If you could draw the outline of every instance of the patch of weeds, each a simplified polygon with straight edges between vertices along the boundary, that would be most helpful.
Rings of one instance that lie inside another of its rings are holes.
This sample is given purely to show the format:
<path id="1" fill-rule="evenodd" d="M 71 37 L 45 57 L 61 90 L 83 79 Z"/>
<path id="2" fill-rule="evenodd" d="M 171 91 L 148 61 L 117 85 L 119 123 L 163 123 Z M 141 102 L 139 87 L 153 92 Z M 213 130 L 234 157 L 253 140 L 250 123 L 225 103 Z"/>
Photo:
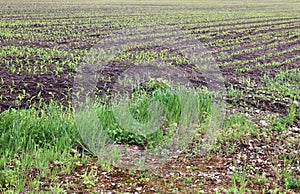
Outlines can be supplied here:
<path id="1" fill-rule="evenodd" d="M 281 194 L 280 189 L 279 188 L 276 188 L 268 190 L 267 194 L 268 193 L 273 194 Z"/>
<path id="2" fill-rule="evenodd" d="M 80 162 L 80 158 L 76 155 L 73 156 L 68 153 L 62 153 L 60 158 L 54 161 L 56 165 L 62 167 L 59 169 L 61 169 L 60 173 L 65 173 L 67 174 L 72 173 L 70 172 L 77 167 Z"/>
<path id="3" fill-rule="evenodd" d="M 46 105 L 40 110 L 36 110 L 34 107 L 26 110 L 21 110 L 11 109 L 2 113 L 0 117 L 0 129 L 1 133 L 0 144 L 0 155 L 4 154 L 3 151 L 6 152 L 7 157 L 14 157 L 19 151 L 24 152 L 29 152 L 38 147 L 51 149 L 55 147 L 61 150 L 69 149 L 71 144 L 75 142 L 79 135 L 73 122 L 72 113 L 64 112 L 54 104 Z"/>
<path id="4" fill-rule="evenodd" d="M 255 133 L 257 129 L 256 128 L 252 122 L 244 116 L 239 114 L 234 114 L 227 118 L 226 117 L 224 129 L 220 131 L 217 137 L 217 141 L 215 146 L 214 149 L 215 151 L 219 150 L 222 146 L 222 145 L 227 144 L 233 141 L 238 139 L 243 136 L 247 134 L 251 134 Z M 234 150 L 237 148 L 233 147 L 231 148 Z"/>
<path id="5" fill-rule="evenodd" d="M 3 184 L 4 182 L 5 185 L 0 185 L 0 191 L 6 191 L 13 190 L 14 192 L 12 193 L 18 193 L 19 191 L 23 191 L 25 187 L 26 179 L 26 175 L 19 172 L 21 171 L 17 170 L 8 170 L 10 171 L 6 171 L 0 172 L 0 174 L 1 184 Z M 3 172 L 4 174 L 4 175 L 2 174 Z"/>
<path id="6" fill-rule="evenodd" d="M 299 69 L 290 69 L 292 70 L 281 71 L 274 76 L 276 77 L 269 77 L 268 75 L 264 75 L 262 79 L 263 82 L 266 83 L 267 87 L 265 87 L 265 90 L 270 91 L 278 96 L 282 97 L 283 98 L 288 97 L 291 101 L 294 97 L 299 99 L 299 91 L 297 88 L 299 85 L 299 81 L 300 81 L 299 77 L 300 73 Z"/>
<path id="7" fill-rule="evenodd" d="M 278 182 L 282 182 L 282 186 L 286 189 L 289 189 L 300 190 L 300 179 L 292 175 L 299 173 L 297 171 L 297 169 L 293 169 L 292 166 L 297 164 L 297 162 L 295 162 L 295 158 L 297 161 L 297 156 L 295 156 L 292 158 L 291 158 L 287 156 L 283 156 L 283 159 L 282 157 L 278 157 L 277 162 L 283 161 L 283 165 L 282 167 L 278 167 L 275 165 L 272 167 L 274 171 L 276 174 L 276 178 Z"/>
<path id="8" fill-rule="evenodd" d="M 1 170 L 0 173 L 0 188 L 4 188 L 15 187 L 17 186 L 19 174 L 18 171 L 10 169 L 4 169 L 6 170 Z"/>
<path id="9" fill-rule="evenodd" d="M 300 191 L 300 180 L 299 178 L 295 178 L 291 176 L 287 176 L 286 178 L 285 176 L 284 183 L 284 187 L 287 189 L 299 189 Z"/>
<path id="10" fill-rule="evenodd" d="M 266 183 L 267 180 L 265 172 L 263 172 L 262 175 L 256 174 L 255 176 L 255 180 L 258 184 L 262 184 L 262 185 Z"/>
<path id="11" fill-rule="evenodd" d="M 281 118 L 275 117 L 271 118 L 271 122 L 272 128 L 273 129 L 277 131 L 284 131 L 289 129 L 289 128 L 292 124 L 295 118 L 296 114 L 296 108 L 293 106 L 291 106 L 286 117 Z"/>
<path id="12" fill-rule="evenodd" d="M 248 182 L 246 178 L 246 172 L 244 171 L 240 172 L 236 167 L 231 177 L 232 181 L 232 186 L 229 188 L 224 190 L 224 193 L 228 194 L 231 193 L 237 194 L 240 193 L 245 193 L 247 184 Z"/>
<path id="13" fill-rule="evenodd" d="M 39 175 L 42 177 L 47 177 L 51 175 L 49 167 L 49 162 L 54 161 L 61 157 L 61 154 L 53 150 L 47 149 L 43 149 L 39 148 L 33 152 L 33 157 L 36 159 L 33 161 L 33 165 L 38 169 L 40 169 L 41 174 Z"/>
<path id="14" fill-rule="evenodd" d="M 229 97 L 233 104 L 237 104 L 240 98 L 241 99 L 243 97 L 244 93 L 243 91 L 236 89 L 231 85 L 227 90 L 227 96 Z"/>
<path id="15" fill-rule="evenodd" d="M 191 177 L 186 177 L 184 181 L 186 182 L 184 183 L 192 183 L 193 182 L 193 178 Z"/>
<path id="16" fill-rule="evenodd" d="M 102 169 L 108 172 L 112 172 L 113 170 L 113 168 L 111 164 L 105 161 L 103 161 L 99 159 L 98 162 L 98 163 L 101 167 Z"/>
<path id="17" fill-rule="evenodd" d="M 143 181 L 149 182 L 147 181 L 150 181 L 150 177 L 142 177 L 141 176 L 140 181 L 144 182 Z"/>
<path id="18" fill-rule="evenodd" d="M 86 173 L 80 176 L 83 180 L 83 184 L 88 188 L 94 187 L 96 184 L 98 180 L 97 172 L 96 170 L 92 168 L 89 173 L 85 172 Z"/>
<path id="19" fill-rule="evenodd" d="M 59 184 L 55 184 L 57 185 L 51 186 L 47 189 L 52 193 L 59 194 L 66 194 L 67 193 L 63 188 L 62 189 L 60 184 Z"/>
<path id="20" fill-rule="evenodd" d="M 18 158 L 11 159 L 5 158 L 7 159 L 0 167 L 0 191 L 15 190 L 17 191 L 15 192 L 21 191 L 24 189 L 26 180 L 26 172 L 28 165 L 27 160 L 22 161 L 22 157 Z"/>
<path id="21" fill-rule="evenodd" d="M 181 124 L 190 123 L 190 116 L 182 113 L 184 111 L 193 109 L 198 105 L 199 110 L 195 110 L 199 113 L 199 120 L 204 121 L 207 116 L 211 113 L 211 107 L 212 101 L 211 96 L 208 91 L 198 90 L 194 93 L 185 88 L 177 88 L 175 91 L 165 80 L 157 79 L 150 79 L 147 83 L 139 84 L 134 88 L 133 93 L 128 96 L 120 96 L 120 98 L 124 97 L 127 103 L 126 105 L 116 102 L 109 105 L 97 104 L 96 107 L 96 113 L 100 122 L 100 126 L 93 127 L 96 129 L 102 128 L 106 132 L 110 139 L 119 144 L 130 144 L 141 145 L 150 149 L 154 148 L 171 138 L 178 129 L 178 125 Z M 192 96 L 193 99 L 189 101 L 184 101 L 186 96 Z M 82 115 L 86 118 L 86 113 Z M 82 127 L 86 127 L 85 123 Z"/>
<path id="22" fill-rule="evenodd" d="M 34 180 L 32 180 L 29 185 L 30 185 L 31 189 L 36 190 L 38 190 L 40 186 L 41 186 L 43 182 L 40 181 L 36 179 Z"/>

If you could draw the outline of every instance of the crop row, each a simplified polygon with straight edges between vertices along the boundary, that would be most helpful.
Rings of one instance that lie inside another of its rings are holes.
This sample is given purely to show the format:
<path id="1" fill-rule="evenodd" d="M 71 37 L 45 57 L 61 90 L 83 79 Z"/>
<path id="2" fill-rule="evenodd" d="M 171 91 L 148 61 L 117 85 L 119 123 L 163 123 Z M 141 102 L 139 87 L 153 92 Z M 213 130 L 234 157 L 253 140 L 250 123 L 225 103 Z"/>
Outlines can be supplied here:
<path id="1" fill-rule="evenodd" d="M 18 99 L 17 104 L 31 98 L 35 95 L 44 98 L 58 99 L 61 94 L 68 96 L 66 91 L 70 91 L 71 85 L 70 77 L 74 76 L 77 67 L 91 48 L 109 34 L 113 37 L 115 30 L 122 29 L 132 26 L 141 26 L 145 24 L 170 25 L 181 31 L 187 32 L 204 43 L 217 62 L 226 76 L 228 70 L 232 70 L 228 75 L 246 76 L 260 68 L 261 74 L 267 73 L 266 69 L 287 68 L 296 66 L 299 62 L 299 16 L 295 13 L 285 14 L 269 13 L 256 15 L 255 10 L 245 13 L 228 12 L 228 8 L 217 6 L 219 10 L 226 10 L 226 12 L 215 12 L 214 7 L 207 7 L 201 12 L 193 11 L 193 7 L 187 7 L 190 14 L 175 7 L 157 8 L 145 17 L 145 12 L 149 11 L 152 7 L 138 7 L 127 9 L 127 6 L 116 6 L 114 10 L 105 6 L 82 5 L 84 7 L 56 7 L 52 4 L 47 7 L 42 5 L 35 7 L 25 7 L 15 10 L 3 9 L 0 25 L 0 39 L 1 43 L 0 56 L 2 60 L 0 64 L 0 72 L 5 72 L 2 81 L 1 93 L 6 102 Z M 153 50 L 152 54 L 144 55 L 142 51 L 130 53 L 123 53 L 115 58 L 119 62 L 128 57 L 138 61 L 151 58 L 151 55 L 165 59 L 171 56 L 167 54 L 162 56 L 159 50 Z M 176 34 L 168 31 L 160 32 L 156 34 L 145 34 L 133 35 L 132 42 L 138 37 L 142 43 L 162 36 L 170 39 L 170 43 L 177 41 Z M 44 73 L 44 78 L 36 81 L 36 84 L 24 83 L 17 84 L 10 81 L 9 76 L 20 75 L 20 79 L 26 79 L 30 76 L 36 76 Z M 60 86 L 55 80 L 63 81 L 62 77 L 68 80 L 68 84 Z M 172 63 L 182 66 L 188 62 L 178 57 L 179 63 Z M 188 40 L 182 40 L 183 44 L 188 45 Z M 36 92 L 30 91 L 29 86 L 33 87 Z M 61 87 L 63 90 L 58 90 L 53 87 Z M 115 40 L 117 46 L 122 43 Z M 104 82 L 112 79 L 108 76 Z M 48 83 L 51 87 L 46 86 Z"/>

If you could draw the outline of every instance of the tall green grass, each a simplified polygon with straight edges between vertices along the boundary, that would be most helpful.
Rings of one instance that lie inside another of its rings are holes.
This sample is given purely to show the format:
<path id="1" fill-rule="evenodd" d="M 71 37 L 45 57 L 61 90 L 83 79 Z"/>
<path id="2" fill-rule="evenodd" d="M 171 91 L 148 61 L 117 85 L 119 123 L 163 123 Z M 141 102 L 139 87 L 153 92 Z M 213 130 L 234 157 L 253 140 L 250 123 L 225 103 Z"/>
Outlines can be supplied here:
<path id="1" fill-rule="evenodd" d="M 48 168 L 49 162 L 56 160 L 62 160 L 70 154 L 70 150 L 74 146 L 76 141 L 80 141 L 80 137 L 73 120 L 73 116 L 71 110 L 64 111 L 54 104 L 46 105 L 41 109 L 30 108 L 25 110 L 12 109 L 5 111 L 0 114 L 0 157 L 0 191 L 5 190 L 11 190 L 12 192 L 23 191 L 27 177 L 27 173 L 30 168 L 36 168 L 40 170 L 40 176 L 45 177 L 49 176 Z"/>
<path id="2" fill-rule="evenodd" d="M 184 125 L 188 126 L 194 124 L 199 125 L 203 122 L 207 122 L 206 117 L 211 114 L 212 104 L 213 103 L 212 96 L 207 89 L 186 89 L 176 90 L 172 89 L 170 85 L 160 80 L 151 80 L 142 86 L 135 88 L 133 93 L 126 95 L 122 102 L 112 100 L 112 104 L 107 104 L 95 103 L 87 108 L 76 111 L 76 117 L 81 135 L 93 137 L 98 136 L 101 141 L 106 141 L 103 134 L 99 134 L 99 130 L 103 130 L 110 139 L 116 143 L 120 143 L 141 145 L 150 148 L 160 144 L 172 137 L 175 129 L 174 126 L 182 127 Z M 91 144 L 100 144 L 99 140 L 95 138 L 93 140 L 98 141 Z M 117 99 L 122 99 L 122 95 L 117 95 Z M 187 95 L 192 96 L 188 101 L 186 97 Z M 96 116 L 99 121 L 94 121 Z M 192 116 L 197 118 L 193 120 Z"/>
<path id="3" fill-rule="evenodd" d="M 39 110 L 33 107 L 28 109 L 10 109 L 0 114 L 0 153 L 1 157 L 0 162 L 0 190 L 6 190 L 11 187 L 14 191 L 20 191 L 24 189 L 25 183 L 27 178 L 26 174 L 30 168 L 34 168 L 41 169 L 40 177 L 47 177 L 52 175 L 48 169 L 49 162 L 60 161 L 66 166 L 65 172 L 70 172 L 77 156 L 71 153 L 76 146 L 85 144 L 79 133 L 78 127 L 83 126 L 88 130 L 88 128 L 97 129 L 102 128 L 111 140 L 116 143 L 133 144 L 143 145 L 149 148 L 153 148 L 163 142 L 168 140 L 174 133 L 170 131 L 165 135 L 162 129 L 167 128 L 171 130 L 173 126 L 179 126 L 182 112 L 179 99 L 176 93 L 169 87 L 161 83 L 153 83 L 140 90 L 136 90 L 128 100 L 129 104 L 130 113 L 138 122 L 145 123 L 151 121 L 151 113 L 150 109 L 151 101 L 159 101 L 165 108 L 166 112 L 165 122 L 151 133 L 147 134 L 139 134 L 133 133 L 131 129 L 125 128 L 116 120 L 112 105 L 99 103 L 95 102 L 94 106 L 99 125 L 92 126 L 88 119 L 79 126 L 75 121 L 74 113 L 72 108 L 67 109 L 52 103 L 43 106 Z M 199 122 L 205 122 L 205 118 L 211 113 L 212 97 L 208 91 L 204 89 L 198 89 L 196 101 L 198 105 L 199 113 Z M 90 113 L 87 113 L 82 116 L 87 119 Z M 187 120 L 190 118 L 183 118 Z"/>
<path id="4" fill-rule="evenodd" d="M 38 147 L 49 148 L 54 148 L 58 150 L 63 150 L 67 148 L 79 138 L 79 136 L 73 121 L 73 114 L 69 111 L 64 111 L 53 104 L 51 104 L 39 110 L 32 108 L 25 110 L 21 110 L 11 109 L 0 114 L 0 129 L 1 133 L 0 142 L 0 154 L 10 157 L 13 157 L 21 153 L 28 152 Z"/>

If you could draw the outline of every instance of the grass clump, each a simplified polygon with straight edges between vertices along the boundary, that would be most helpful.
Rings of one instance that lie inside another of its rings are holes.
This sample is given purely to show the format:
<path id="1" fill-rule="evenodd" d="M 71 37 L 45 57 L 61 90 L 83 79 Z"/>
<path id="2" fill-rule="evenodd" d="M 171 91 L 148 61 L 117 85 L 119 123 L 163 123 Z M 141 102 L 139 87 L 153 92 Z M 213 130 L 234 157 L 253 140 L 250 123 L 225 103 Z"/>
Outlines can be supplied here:
<path id="1" fill-rule="evenodd" d="M 96 105 L 96 112 L 100 125 L 107 133 L 110 138 L 116 143 L 136 144 L 151 148 L 171 138 L 177 127 L 185 123 L 189 122 L 189 115 L 184 115 L 188 112 L 195 112 L 198 121 L 197 124 L 204 122 L 206 117 L 211 113 L 212 97 L 208 91 L 204 89 L 198 89 L 194 91 L 188 90 L 174 90 L 166 81 L 158 79 L 152 79 L 135 88 L 131 94 L 125 98 L 126 104 L 125 106 L 117 104 L 100 104 Z M 195 92 L 195 98 L 189 100 L 191 102 L 182 102 L 183 100 L 182 96 L 192 92 Z M 188 111 L 184 109 L 182 103 L 188 106 Z"/>
<path id="2" fill-rule="evenodd" d="M 0 114 L 0 129 L 1 133 L 0 144 L 0 150 L 1 155 L 15 156 L 17 153 L 30 151 L 37 147 L 49 148 L 54 147 L 61 149 L 69 148 L 71 144 L 75 142 L 78 137 L 79 139 L 78 133 L 74 124 L 72 114 L 69 112 L 64 112 L 60 109 L 54 105 L 50 105 L 45 108 L 38 110 L 32 108 L 25 110 L 21 110 L 11 109 Z"/>
<path id="3" fill-rule="evenodd" d="M 292 125 L 294 121 L 297 117 L 297 110 L 294 106 L 291 106 L 289 110 L 287 115 L 285 117 L 281 118 L 276 117 L 271 119 L 272 127 L 274 130 L 279 131 L 283 131 L 288 130 L 291 125 Z"/>
<path id="4" fill-rule="evenodd" d="M 11 109 L 3 112 L 0 115 L 0 130 L 1 134 L 0 139 L 0 153 L 1 157 L 0 162 L 0 191 L 9 189 L 15 192 L 22 191 L 26 181 L 28 170 L 32 168 L 39 169 L 41 177 L 48 177 L 50 172 L 47 171 L 49 162 L 56 160 L 62 160 L 69 155 L 71 147 L 74 146 L 75 142 L 80 140 L 78 132 L 74 124 L 73 117 L 70 111 L 64 111 L 53 104 L 50 104 L 39 110 L 32 108 L 24 110 Z"/>

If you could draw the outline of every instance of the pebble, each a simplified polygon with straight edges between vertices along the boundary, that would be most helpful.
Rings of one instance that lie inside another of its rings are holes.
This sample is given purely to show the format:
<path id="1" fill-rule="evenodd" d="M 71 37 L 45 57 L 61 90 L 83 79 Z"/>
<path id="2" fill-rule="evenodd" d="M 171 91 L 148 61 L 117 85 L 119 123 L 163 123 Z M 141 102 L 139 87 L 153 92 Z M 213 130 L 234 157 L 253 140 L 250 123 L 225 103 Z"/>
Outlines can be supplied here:
<path id="1" fill-rule="evenodd" d="M 137 187 L 136 189 L 137 191 L 141 191 L 142 189 L 142 187 Z"/>
<path id="2" fill-rule="evenodd" d="M 260 120 L 260 124 L 263 126 L 267 126 L 269 124 L 264 120 Z"/>

